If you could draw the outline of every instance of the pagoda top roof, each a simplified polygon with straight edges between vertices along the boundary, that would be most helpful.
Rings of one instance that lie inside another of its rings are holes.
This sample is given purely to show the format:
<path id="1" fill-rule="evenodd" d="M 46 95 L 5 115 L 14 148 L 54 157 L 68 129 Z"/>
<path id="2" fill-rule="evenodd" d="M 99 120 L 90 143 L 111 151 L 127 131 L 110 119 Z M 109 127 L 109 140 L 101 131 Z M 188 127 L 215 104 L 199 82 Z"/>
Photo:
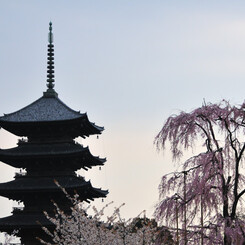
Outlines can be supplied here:
<path id="1" fill-rule="evenodd" d="M 4 114 L 4 116 L 0 117 L 0 121 L 19 122 L 37 122 L 39 121 L 43 122 L 54 121 L 61 121 L 74 119 L 82 117 L 87 117 L 86 113 L 81 114 L 79 111 L 76 111 L 71 109 L 56 96 L 52 97 L 48 97 L 44 95 L 40 98 L 29 105 L 15 112 L 8 114 Z"/>
<path id="2" fill-rule="evenodd" d="M 50 137 L 54 137 L 54 135 L 62 135 L 62 137 L 65 135 L 74 138 L 80 136 L 84 137 L 95 134 L 100 134 L 104 129 L 104 127 L 97 126 L 95 123 L 89 121 L 88 117 L 86 113 L 81 113 L 70 108 L 58 98 L 57 94 L 45 94 L 48 92 L 44 92 L 44 95 L 40 98 L 27 106 L 15 112 L 8 114 L 4 114 L 4 116 L 0 117 L 0 126 L 6 130 L 14 134 L 19 136 L 36 137 L 42 137 L 46 138 Z"/>

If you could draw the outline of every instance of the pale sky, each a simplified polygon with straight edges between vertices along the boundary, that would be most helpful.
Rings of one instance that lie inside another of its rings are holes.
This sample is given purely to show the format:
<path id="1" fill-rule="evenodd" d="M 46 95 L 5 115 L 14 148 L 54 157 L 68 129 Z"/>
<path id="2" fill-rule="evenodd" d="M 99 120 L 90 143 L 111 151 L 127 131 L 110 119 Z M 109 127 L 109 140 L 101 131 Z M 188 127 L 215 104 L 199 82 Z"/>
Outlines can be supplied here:
<path id="1" fill-rule="evenodd" d="M 89 146 L 93 155 L 108 158 L 103 170 L 80 171 L 93 186 L 108 189 L 110 193 L 103 203 L 114 201 L 116 206 L 126 203 L 121 213 L 127 218 L 137 216 L 143 209 L 147 210 L 147 215 L 151 216 L 158 199 L 158 186 L 161 176 L 174 168 L 168 151 L 165 155 L 158 154 L 153 145 L 154 138 L 168 116 L 181 110 L 191 110 L 201 105 L 204 99 L 208 102 L 217 102 L 224 98 L 236 104 L 243 103 L 245 96 L 245 1 L 182 1 L 172 1 L 116 0 L 106 1 L 96 0 L 92 1 L 76 0 L 44 0 L 40 1 L 26 0 L 0 0 L 0 81 L 1 85 L 0 96 L 0 114 L 13 112 L 29 104 L 40 97 L 46 88 L 46 62 L 48 27 L 49 20 L 53 22 L 55 53 L 55 87 L 60 99 L 73 109 L 88 113 L 89 120 L 106 129 L 98 139 L 94 136 L 87 140 L 77 140 Z M 15 146 L 17 139 L 0 129 L 0 148 L 6 148 Z M 0 162 L 0 182 L 11 181 L 16 170 Z M 0 197 L 0 217 L 9 215 L 14 203 Z M 102 205 L 100 200 L 95 205 Z"/>

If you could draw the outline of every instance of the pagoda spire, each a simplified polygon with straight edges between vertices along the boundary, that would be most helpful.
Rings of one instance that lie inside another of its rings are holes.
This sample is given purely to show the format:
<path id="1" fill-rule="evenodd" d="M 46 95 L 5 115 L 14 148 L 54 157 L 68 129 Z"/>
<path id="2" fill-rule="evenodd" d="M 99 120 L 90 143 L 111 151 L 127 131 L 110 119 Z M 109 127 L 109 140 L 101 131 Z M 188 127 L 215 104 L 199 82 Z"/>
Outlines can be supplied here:
<path id="1" fill-rule="evenodd" d="M 57 94 L 54 89 L 54 81 L 55 83 L 54 76 L 54 48 L 53 39 L 52 26 L 52 22 L 49 22 L 49 29 L 48 38 L 48 42 L 47 67 L 47 90 L 44 94 L 45 97 L 52 97 L 57 96 Z"/>

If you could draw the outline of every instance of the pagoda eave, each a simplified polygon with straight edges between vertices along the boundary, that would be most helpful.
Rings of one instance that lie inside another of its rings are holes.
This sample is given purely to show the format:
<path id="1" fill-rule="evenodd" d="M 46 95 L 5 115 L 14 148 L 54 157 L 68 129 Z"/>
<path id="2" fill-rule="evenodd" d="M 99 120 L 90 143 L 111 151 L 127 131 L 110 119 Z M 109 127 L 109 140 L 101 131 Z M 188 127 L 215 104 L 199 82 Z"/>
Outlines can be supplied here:
<path id="1" fill-rule="evenodd" d="M 36 228 L 40 229 L 42 225 L 43 226 L 47 228 L 52 227 L 54 227 L 54 224 L 49 221 L 42 213 L 34 214 L 29 214 L 27 215 L 20 211 L 21 212 L 15 213 L 11 216 L 0 218 L 0 230 L 3 232 L 11 233 L 15 230 L 26 229 L 31 229 Z"/>
<path id="2" fill-rule="evenodd" d="M 78 117 L 73 119 L 55 121 L 57 120 L 49 121 L 10 121 L 4 120 L 0 118 L 0 127 L 1 127 L 15 135 L 22 137 L 29 137 L 30 139 L 39 137 L 43 138 L 52 136 L 53 137 L 58 137 L 60 136 L 65 137 L 66 135 L 72 138 L 75 138 L 79 136 L 84 137 L 88 137 L 89 135 L 100 134 L 105 129 L 102 127 L 100 127 L 89 121 L 86 114 L 82 114 Z"/>
<path id="3" fill-rule="evenodd" d="M 61 164 L 65 170 L 65 168 L 74 170 L 75 171 L 82 168 L 89 168 L 93 166 L 101 166 L 105 164 L 106 158 L 101 158 L 93 156 L 90 151 L 88 147 L 82 147 L 82 145 L 73 143 L 59 143 L 50 145 L 40 144 L 36 144 L 22 143 L 17 147 L 9 149 L 0 149 L 0 161 L 17 168 L 32 169 L 32 168 L 43 169 L 50 168 L 57 169 Z"/>
<path id="4" fill-rule="evenodd" d="M 1 161 L 15 168 L 19 168 L 33 170 L 34 168 L 38 171 L 39 170 L 46 170 L 48 166 L 50 170 L 54 170 L 58 168 L 61 164 L 65 165 L 63 161 L 58 161 L 55 159 L 47 161 L 41 162 L 39 158 L 38 163 L 35 163 L 35 159 L 18 159 L 18 163 L 15 158 L 8 158 L 0 157 Z M 105 157 L 104 159 L 98 158 L 98 160 L 91 162 L 90 161 L 86 162 L 82 161 L 79 157 L 75 158 L 76 157 L 72 158 L 66 158 L 68 159 L 66 162 L 67 167 L 63 166 L 64 171 L 65 169 L 75 171 L 82 169 L 86 170 L 98 166 L 103 166 L 106 161 Z M 69 163 L 69 160 L 74 161 Z M 59 175 L 59 173 L 57 170 L 57 175 Z M 17 175 L 20 173 L 16 173 Z"/>
<path id="5" fill-rule="evenodd" d="M 36 196 L 34 195 L 44 196 L 43 198 L 56 195 L 60 195 L 62 191 L 60 187 L 55 184 L 55 181 L 57 181 L 59 185 L 65 189 L 70 195 L 74 195 L 76 191 L 76 193 L 80 195 L 80 199 L 83 200 L 100 197 L 106 197 L 109 191 L 106 191 L 92 187 L 90 181 L 86 181 L 80 177 L 74 177 L 68 176 L 70 177 L 59 177 L 55 180 L 51 178 L 41 178 L 37 179 L 34 177 L 24 178 L 26 177 L 18 178 L 16 180 L 0 184 L 0 195 L 17 201 L 23 201 L 30 196 Z"/>

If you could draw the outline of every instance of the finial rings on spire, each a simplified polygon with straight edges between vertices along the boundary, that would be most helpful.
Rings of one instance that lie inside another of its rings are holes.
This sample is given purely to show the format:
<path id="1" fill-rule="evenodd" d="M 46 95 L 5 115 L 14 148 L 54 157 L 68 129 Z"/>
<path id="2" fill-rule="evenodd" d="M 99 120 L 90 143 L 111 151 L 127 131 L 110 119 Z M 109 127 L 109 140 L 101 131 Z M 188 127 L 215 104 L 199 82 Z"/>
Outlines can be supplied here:
<path id="1" fill-rule="evenodd" d="M 50 20 L 49 25 L 49 29 L 48 40 L 50 44 L 53 43 L 53 38 L 52 27 L 52 23 Z"/>

